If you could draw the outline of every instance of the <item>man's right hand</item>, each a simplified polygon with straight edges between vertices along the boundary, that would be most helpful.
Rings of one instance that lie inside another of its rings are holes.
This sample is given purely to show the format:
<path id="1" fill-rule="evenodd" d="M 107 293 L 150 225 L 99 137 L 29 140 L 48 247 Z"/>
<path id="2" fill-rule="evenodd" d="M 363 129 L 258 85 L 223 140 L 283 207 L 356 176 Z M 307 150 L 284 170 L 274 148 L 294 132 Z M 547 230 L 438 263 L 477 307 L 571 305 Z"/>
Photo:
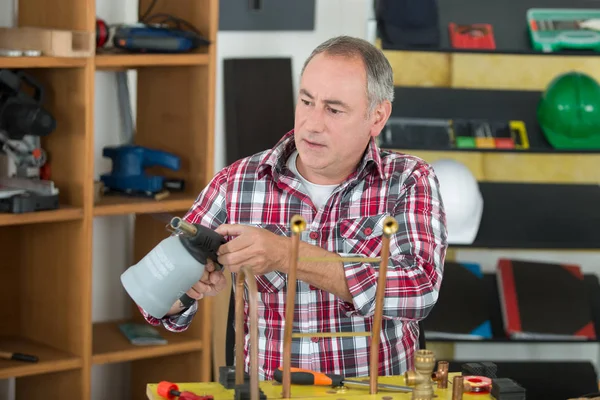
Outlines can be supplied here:
<path id="1" fill-rule="evenodd" d="M 215 271 L 215 266 L 212 260 L 208 260 L 203 275 L 200 280 L 193 285 L 186 293 L 190 297 L 196 300 L 200 300 L 205 296 L 214 296 L 225 287 L 227 283 L 223 271 Z M 177 314 L 183 311 L 183 307 L 179 299 L 171 308 L 167 315 L 172 315 Z"/>

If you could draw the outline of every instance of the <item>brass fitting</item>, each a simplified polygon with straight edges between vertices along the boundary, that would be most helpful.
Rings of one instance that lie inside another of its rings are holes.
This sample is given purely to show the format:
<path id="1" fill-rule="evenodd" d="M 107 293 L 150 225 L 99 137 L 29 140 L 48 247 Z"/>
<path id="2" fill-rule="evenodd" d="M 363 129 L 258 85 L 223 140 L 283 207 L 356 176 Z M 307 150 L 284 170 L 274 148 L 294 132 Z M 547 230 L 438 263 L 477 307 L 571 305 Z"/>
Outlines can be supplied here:
<path id="1" fill-rule="evenodd" d="M 197 229 L 193 224 L 191 224 L 179 217 L 175 217 L 171 220 L 170 224 L 173 229 L 181 231 L 184 235 L 190 236 L 194 236 L 196 235 L 198 230 Z"/>
<path id="2" fill-rule="evenodd" d="M 306 229 L 306 222 L 304 218 L 302 216 L 298 215 L 294 215 L 291 220 L 291 228 L 293 233 L 298 234 L 299 234 Z"/>
<path id="3" fill-rule="evenodd" d="M 385 236 L 389 237 L 396 233 L 398 231 L 399 227 L 398 223 L 395 218 L 391 217 L 392 216 L 388 216 L 384 219 L 383 228 L 383 232 Z"/>
<path id="4" fill-rule="evenodd" d="M 405 374 L 406 385 L 415 387 L 412 393 L 412 400 L 433 400 L 434 394 L 432 376 L 435 365 L 435 357 L 432 351 L 424 349 L 421 349 L 416 352 L 414 363 L 416 369 L 408 371 Z"/>

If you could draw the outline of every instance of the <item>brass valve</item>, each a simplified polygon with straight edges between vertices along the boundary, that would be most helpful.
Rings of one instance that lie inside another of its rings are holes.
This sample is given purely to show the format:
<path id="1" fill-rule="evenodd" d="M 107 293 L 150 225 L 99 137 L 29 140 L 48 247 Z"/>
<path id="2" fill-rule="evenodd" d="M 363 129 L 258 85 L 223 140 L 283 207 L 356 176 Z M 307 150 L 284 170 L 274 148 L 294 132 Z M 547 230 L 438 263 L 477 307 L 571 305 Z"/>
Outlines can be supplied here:
<path id="1" fill-rule="evenodd" d="M 405 380 L 407 385 L 415 387 L 412 394 L 412 400 L 429 400 L 433 399 L 434 395 L 432 375 L 435 364 L 435 357 L 432 351 L 423 349 L 419 349 L 416 353 L 414 361 L 415 369 L 405 372 Z"/>

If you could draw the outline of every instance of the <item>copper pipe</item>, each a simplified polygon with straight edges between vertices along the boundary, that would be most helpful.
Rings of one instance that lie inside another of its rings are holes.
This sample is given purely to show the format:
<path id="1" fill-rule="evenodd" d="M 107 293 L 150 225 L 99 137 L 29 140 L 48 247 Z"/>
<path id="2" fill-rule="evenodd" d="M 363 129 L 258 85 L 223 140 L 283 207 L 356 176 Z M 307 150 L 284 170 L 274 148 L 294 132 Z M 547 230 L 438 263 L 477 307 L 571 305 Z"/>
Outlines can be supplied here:
<path id="1" fill-rule="evenodd" d="M 291 372 L 290 374 L 291 364 L 291 351 L 292 335 L 295 305 L 296 287 L 296 272 L 298 260 L 299 248 L 301 233 L 306 229 L 306 221 L 299 215 L 294 215 L 291 220 L 292 242 L 287 281 L 287 289 L 284 334 L 283 353 L 282 390 L 282 398 L 290 398 Z"/>
<path id="2" fill-rule="evenodd" d="M 464 386 L 464 381 L 463 376 L 458 375 L 453 378 L 452 400 L 462 400 L 463 396 Z"/>
<path id="3" fill-rule="evenodd" d="M 439 361 L 437 371 L 432 374 L 433 380 L 437 382 L 437 388 L 448 388 L 448 377 L 449 363 L 446 361 Z"/>
<path id="4" fill-rule="evenodd" d="M 379 357 L 380 335 L 381 330 L 386 283 L 389 254 L 390 238 L 398 229 L 398 223 L 393 217 L 389 216 L 384 219 L 383 228 L 381 258 L 376 293 L 374 318 L 371 334 L 370 359 L 370 394 L 377 394 L 378 371 L 379 365 Z"/>
<path id="5" fill-rule="evenodd" d="M 250 348 L 249 347 L 250 356 L 250 388 L 251 400 L 259 400 L 258 365 L 258 316 L 257 285 L 252 269 L 243 266 L 237 275 L 236 286 L 236 356 L 236 384 L 244 384 L 243 325 L 244 302 L 243 295 L 245 287 L 245 283 L 248 285 L 250 322 L 249 320 Z"/>
<path id="6" fill-rule="evenodd" d="M 235 349 L 236 353 L 235 370 L 235 381 L 236 385 L 240 385 L 244 383 L 244 306 L 244 274 L 241 270 L 237 275 L 236 283 L 235 304 Z"/>

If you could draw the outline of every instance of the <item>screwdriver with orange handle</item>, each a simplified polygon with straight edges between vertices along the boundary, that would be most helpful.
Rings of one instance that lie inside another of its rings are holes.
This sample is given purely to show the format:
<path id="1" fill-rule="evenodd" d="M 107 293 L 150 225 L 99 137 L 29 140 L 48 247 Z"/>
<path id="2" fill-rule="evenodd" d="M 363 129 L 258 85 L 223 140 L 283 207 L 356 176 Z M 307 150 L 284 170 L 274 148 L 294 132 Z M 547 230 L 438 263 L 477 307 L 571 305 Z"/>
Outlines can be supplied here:
<path id="1" fill-rule="evenodd" d="M 290 380 L 291 384 L 304 385 L 327 386 L 336 387 L 347 385 L 345 386 L 354 386 L 369 387 L 370 383 L 367 381 L 348 379 L 341 375 L 335 374 L 328 374 L 300 368 L 290 367 Z M 383 390 L 410 392 L 414 389 L 407 386 L 384 384 L 378 384 L 377 388 Z M 278 369 L 274 371 L 274 379 L 281 384 L 283 381 L 283 370 L 281 366 Z"/>

